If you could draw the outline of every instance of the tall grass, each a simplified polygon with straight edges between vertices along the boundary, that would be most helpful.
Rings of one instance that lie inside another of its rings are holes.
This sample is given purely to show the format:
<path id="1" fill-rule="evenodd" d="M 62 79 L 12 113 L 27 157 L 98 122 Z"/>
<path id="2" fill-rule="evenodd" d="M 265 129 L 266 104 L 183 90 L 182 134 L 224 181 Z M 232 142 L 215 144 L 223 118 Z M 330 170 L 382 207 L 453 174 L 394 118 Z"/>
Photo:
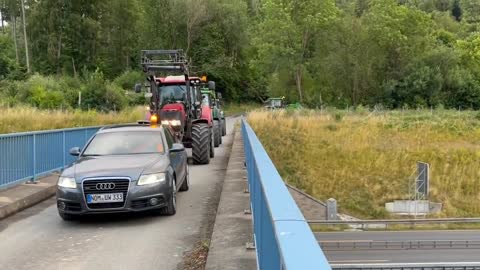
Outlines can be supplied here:
<path id="1" fill-rule="evenodd" d="M 384 203 L 396 199 L 406 199 L 409 194 L 409 185 L 416 168 L 416 161 L 424 161 L 431 164 L 430 200 L 443 203 L 444 208 L 440 216 L 459 217 L 480 216 L 480 124 L 478 112 L 463 112 L 439 110 L 435 111 L 395 111 L 382 113 L 334 111 L 317 111 L 304 110 L 300 111 L 253 112 L 247 117 L 249 121 L 285 180 L 320 199 L 325 200 L 331 197 L 337 199 L 341 211 L 364 218 L 389 217 L 384 208 Z"/>
<path id="2" fill-rule="evenodd" d="M 255 109 L 262 107 L 262 105 L 258 103 L 227 103 L 223 108 L 224 112 L 226 116 L 233 116 L 244 113 L 249 112 Z"/>
<path id="3" fill-rule="evenodd" d="M 131 108 L 118 112 L 102 113 L 95 111 L 83 111 L 41 110 L 30 107 L 22 106 L 11 108 L 0 108 L 0 134 L 7 133 L 28 131 L 41 130 L 64 128 L 90 126 L 106 124 L 123 123 L 132 122 L 144 118 L 144 111 L 141 107 Z"/>

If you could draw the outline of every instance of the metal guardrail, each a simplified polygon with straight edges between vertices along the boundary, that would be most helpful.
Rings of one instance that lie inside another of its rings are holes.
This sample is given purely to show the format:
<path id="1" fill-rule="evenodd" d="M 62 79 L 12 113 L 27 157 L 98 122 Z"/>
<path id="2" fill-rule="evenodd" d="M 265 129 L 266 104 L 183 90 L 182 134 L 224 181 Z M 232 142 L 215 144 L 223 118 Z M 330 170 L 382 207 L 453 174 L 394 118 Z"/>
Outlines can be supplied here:
<path id="1" fill-rule="evenodd" d="M 307 222 L 301 213 L 271 160 L 252 129 L 245 120 L 242 120 L 242 131 L 248 176 L 248 180 L 250 195 L 250 201 L 253 217 L 254 238 L 257 256 L 258 269 L 277 270 L 277 269 L 296 270 L 320 269 L 325 270 L 331 269 Z"/>
<path id="2" fill-rule="evenodd" d="M 356 225 L 369 224 L 424 224 L 447 223 L 480 223 L 480 218 L 439 218 L 435 219 L 400 219 L 378 220 L 346 220 L 348 221 L 342 220 L 309 220 L 308 222 L 309 224 L 328 225 L 348 225 L 352 224 Z"/>
<path id="3" fill-rule="evenodd" d="M 38 177 L 63 168 L 75 160 L 75 157 L 68 155 L 69 148 L 77 146 L 82 148 L 87 141 L 100 127 L 96 126 L 94 127 L 76 128 L 31 132 L 6 134 L 0 135 L 0 188 L 4 188 L 24 181 L 30 180 L 34 181 Z"/>
<path id="4" fill-rule="evenodd" d="M 476 262 L 472 263 L 408 263 L 396 264 L 392 263 L 384 264 L 336 264 L 332 265 L 332 270 L 480 270 L 480 263 Z"/>
<path id="5" fill-rule="evenodd" d="M 324 251 L 341 251 L 364 250 L 420 250 L 443 249 L 480 249 L 480 241 L 476 240 L 456 240 L 452 241 L 446 240 L 410 240 L 406 241 L 322 241 L 318 241 Z"/>

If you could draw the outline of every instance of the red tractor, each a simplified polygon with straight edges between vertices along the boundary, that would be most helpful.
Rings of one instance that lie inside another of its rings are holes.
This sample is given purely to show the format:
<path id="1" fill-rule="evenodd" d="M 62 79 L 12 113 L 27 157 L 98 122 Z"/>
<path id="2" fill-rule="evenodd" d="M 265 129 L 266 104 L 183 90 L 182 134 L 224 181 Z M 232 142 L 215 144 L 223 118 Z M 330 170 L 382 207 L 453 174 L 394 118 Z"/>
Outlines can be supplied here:
<path id="1" fill-rule="evenodd" d="M 144 95 L 150 99 L 150 120 L 151 124 L 157 124 L 168 125 L 172 127 L 178 140 L 183 142 L 186 147 L 191 147 L 193 160 L 195 164 L 208 164 L 214 156 L 213 124 L 212 113 L 210 106 L 202 103 L 202 97 L 200 89 L 201 79 L 197 77 L 190 76 L 188 63 L 182 50 L 143 50 L 141 62 L 143 69 L 147 76 L 147 93 Z M 209 82 L 209 88 L 215 90 L 215 82 Z M 137 84 L 135 88 L 136 93 L 141 91 L 141 85 Z"/>

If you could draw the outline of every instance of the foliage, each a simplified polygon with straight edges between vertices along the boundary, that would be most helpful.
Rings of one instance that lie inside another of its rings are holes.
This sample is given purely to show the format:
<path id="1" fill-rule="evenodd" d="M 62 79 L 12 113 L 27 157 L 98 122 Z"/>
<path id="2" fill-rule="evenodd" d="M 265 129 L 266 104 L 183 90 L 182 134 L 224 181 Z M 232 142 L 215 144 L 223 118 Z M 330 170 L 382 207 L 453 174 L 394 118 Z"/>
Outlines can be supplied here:
<path id="1" fill-rule="evenodd" d="M 416 168 L 416 161 L 422 160 L 431 164 L 430 200 L 443 203 L 442 217 L 472 217 L 480 215 L 480 205 L 468 203 L 477 200 L 480 195 L 480 179 L 476 164 L 480 153 L 478 112 L 469 111 L 427 110 L 372 112 L 360 108 L 354 112 L 329 109 L 323 110 L 277 111 L 272 112 L 256 111 L 249 114 L 248 120 L 261 140 L 284 180 L 323 200 L 333 197 L 338 200 L 341 211 L 362 218 L 383 218 L 388 216 L 384 209 L 385 203 L 398 199 L 408 199 L 409 194 L 408 187 Z"/>
<path id="2" fill-rule="evenodd" d="M 136 81 L 143 81 L 139 64 L 140 49 L 185 49 L 192 66 L 192 73 L 206 76 L 217 82 L 217 88 L 229 102 L 261 102 L 272 96 L 285 96 L 288 103 L 298 102 L 310 107 L 332 106 L 343 107 L 362 105 L 370 107 L 380 104 L 388 108 L 417 107 L 480 108 L 478 83 L 480 79 L 480 2 L 476 0 L 302 0 L 269 0 L 257 1 L 235 0 L 82 0 L 75 1 L 57 0 L 26 1 L 26 26 L 33 73 L 25 74 L 25 49 L 19 0 L 0 0 L 0 12 L 7 25 L 0 35 L 0 80 L 10 81 L 0 85 L 2 92 L 9 92 L 18 85 L 15 81 L 25 81 L 34 74 L 79 80 L 80 84 L 63 93 L 64 98 L 45 89 L 35 89 L 35 98 L 23 100 L 40 107 L 74 105 L 74 91 L 85 90 L 87 103 L 84 108 L 92 107 L 106 110 L 142 102 L 141 96 L 123 94 L 117 86 L 130 91 Z M 90 78 L 93 73 L 102 74 L 102 78 Z M 13 95 L 1 95 L 11 103 Z"/>

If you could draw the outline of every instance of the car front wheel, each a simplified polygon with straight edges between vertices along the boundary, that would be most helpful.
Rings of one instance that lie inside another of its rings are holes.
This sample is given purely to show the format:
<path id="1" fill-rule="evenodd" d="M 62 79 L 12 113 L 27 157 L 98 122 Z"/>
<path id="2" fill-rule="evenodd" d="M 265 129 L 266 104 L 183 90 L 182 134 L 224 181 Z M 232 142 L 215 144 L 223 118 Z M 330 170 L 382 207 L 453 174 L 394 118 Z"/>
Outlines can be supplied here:
<path id="1" fill-rule="evenodd" d="M 185 174 L 185 178 L 179 190 L 180 191 L 188 191 L 189 189 L 190 184 L 189 181 L 190 181 L 189 178 L 189 168 L 187 163 L 186 166 L 185 170 L 186 170 Z"/>
<path id="2" fill-rule="evenodd" d="M 176 182 L 174 177 L 172 184 L 172 188 L 170 196 L 166 206 L 161 209 L 160 210 L 160 214 L 165 215 L 175 215 L 176 211 Z"/>

